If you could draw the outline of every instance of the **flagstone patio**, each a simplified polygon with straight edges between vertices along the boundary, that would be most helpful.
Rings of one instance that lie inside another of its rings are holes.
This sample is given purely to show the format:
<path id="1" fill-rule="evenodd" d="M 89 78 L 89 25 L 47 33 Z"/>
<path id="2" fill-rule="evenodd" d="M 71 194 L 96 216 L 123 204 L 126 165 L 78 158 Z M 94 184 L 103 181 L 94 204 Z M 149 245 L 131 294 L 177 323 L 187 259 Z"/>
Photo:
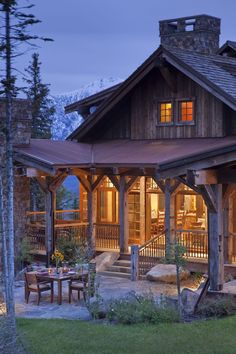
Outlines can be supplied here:
<path id="1" fill-rule="evenodd" d="M 50 294 L 44 293 L 41 299 L 39 307 L 36 301 L 37 295 L 33 293 L 30 294 L 29 303 L 25 304 L 24 293 L 24 282 L 19 280 L 16 284 L 15 298 L 16 306 L 16 314 L 18 317 L 33 318 L 45 318 L 50 319 L 54 318 L 73 319 L 77 319 L 86 320 L 90 319 L 90 315 L 82 299 L 78 302 L 76 293 L 75 292 L 71 304 L 68 303 L 68 288 L 67 281 L 63 285 L 63 298 L 62 305 L 57 305 L 57 289 L 55 284 L 55 297 L 53 305 L 50 302 Z M 132 291 L 134 291 L 139 294 L 152 293 L 155 297 L 159 297 L 161 294 L 173 297 L 176 297 L 176 285 L 157 282 L 143 281 L 145 280 L 133 282 L 128 279 L 98 275 L 97 276 L 97 280 L 99 284 L 98 292 L 104 300 L 123 297 L 127 295 Z M 189 281 L 187 282 L 183 282 L 182 286 L 194 289 L 194 283 Z"/>

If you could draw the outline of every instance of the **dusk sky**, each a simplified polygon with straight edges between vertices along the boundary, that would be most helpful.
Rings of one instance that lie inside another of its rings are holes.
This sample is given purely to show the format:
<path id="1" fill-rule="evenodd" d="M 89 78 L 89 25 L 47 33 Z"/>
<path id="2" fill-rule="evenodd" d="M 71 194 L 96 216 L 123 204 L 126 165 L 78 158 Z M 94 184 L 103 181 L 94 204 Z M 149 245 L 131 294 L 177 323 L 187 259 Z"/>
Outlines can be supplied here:
<path id="1" fill-rule="evenodd" d="M 55 39 L 53 43 L 42 43 L 39 51 L 42 64 L 43 78 L 45 83 L 51 83 L 51 94 L 62 93 L 75 90 L 98 79 L 111 77 L 126 79 L 160 44 L 159 37 L 158 20 L 201 14 L 204 13 L 222 18 L 221 45 L 226 39 L 236 40 L 236 27 L 235 22 L 236 0 L 200 0 L 196 1 L 176 0 L 76 0 L 31 0 L 35 5 L 33 12 L 43 22 L 34 28 L 37 34 Z M 21 65 L 26 68 L 29 56 L 25 56 L 21 61 Z"/>

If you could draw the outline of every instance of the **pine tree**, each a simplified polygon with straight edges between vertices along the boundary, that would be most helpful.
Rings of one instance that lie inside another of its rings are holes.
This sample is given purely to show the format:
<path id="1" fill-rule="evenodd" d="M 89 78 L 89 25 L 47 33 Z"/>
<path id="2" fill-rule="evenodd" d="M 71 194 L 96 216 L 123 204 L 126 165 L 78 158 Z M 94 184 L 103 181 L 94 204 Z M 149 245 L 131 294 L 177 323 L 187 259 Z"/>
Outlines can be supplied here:
<path id="1" fill-rule="evenodd" d="M 0 29 L 0 51 L 2 66 L 4 65 L 4 74 L 0 84 L 2 85 L 1 92 L 5 100 L 6 113 L 5 130 L 5 138 L 4 149 L 6 152 L 4 160 L 2 162 L 2 171 L 1 175 L 2 195 L 6 198 L 4 206 L 0 205 L 1 211 L 1 218 L 2 242 L 6 247 L 5 251 L 7 256 L 3 258 L 4 263 L 3 272 L 5 292 L 7 315 L 10 324 L 9 328 L 9 332 L 11 340 L 10 345 L 10 352 L 15 352 L 16 336 L 15 310 L 14 293 L 14 216 L 13 212 L 14 200 L 14 177 L 13 154 L 13 126 L 12 118 L 13 100 L 19 90 L 16 85 L 16 78 L 13 72 L 13 59 L 22 54 L 22 52 L 19 45 L 29 43 L 32 39 L 36 39 L 39 37 L 29 34 L 28 27 L 39 22 L 34 15 L 27 12 L 33 5 L 28 5 L 24 7 L 20 6 L 18 0 L 0 0 L 0 10 L 2 27 Z"/>
<path id="2" fill-rule="evenodd" d="M 31 61 L 29 67 L 25 70 L 29 76 L 25 80 L 29 87 L 25 90 L 27 97 L 31 102 L 32 106 L 32 138 L 51 138 L 52 116 L 55 111 L 52 101 L 49 97 L 50 90 L 49 89 L 49 85 L 42 83 L 41 74 L 41 63 L 39 60 L 39 53 L 33 53 Z"/>

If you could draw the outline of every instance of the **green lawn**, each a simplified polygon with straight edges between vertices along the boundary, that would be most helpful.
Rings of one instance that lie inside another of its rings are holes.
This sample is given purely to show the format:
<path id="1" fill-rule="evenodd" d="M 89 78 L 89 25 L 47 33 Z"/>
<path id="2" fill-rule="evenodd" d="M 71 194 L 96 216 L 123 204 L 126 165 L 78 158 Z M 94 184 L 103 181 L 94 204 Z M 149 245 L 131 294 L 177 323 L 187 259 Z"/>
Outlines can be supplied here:
<path id="1" fill-rule="evenodd" d="M 138 325 L 134 326 L 111 325 L 97 324 L 89 322 L 58 320 L 44 320 L 18 319 L 17 321 L 19 330 L 22 335 L 22 339 L 30 353 L 35 354 L 88 354 L 147 354 L 182 353 L 180 354 L 195 353 L 207 354 L 214 353 L 236 353 L 236 316 L 222 319 L 197 322 L 189 324 Z"/>

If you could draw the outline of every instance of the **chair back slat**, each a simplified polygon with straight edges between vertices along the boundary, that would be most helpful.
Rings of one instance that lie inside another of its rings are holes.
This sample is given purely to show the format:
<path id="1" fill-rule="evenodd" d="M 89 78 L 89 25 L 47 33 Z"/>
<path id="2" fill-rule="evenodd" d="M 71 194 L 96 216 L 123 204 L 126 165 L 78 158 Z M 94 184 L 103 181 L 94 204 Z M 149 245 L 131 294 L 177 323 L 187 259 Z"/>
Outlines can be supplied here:
<path id="1" fill-rule="evenodd" d="M 28 286 L 33 284 L 37 284 L 38 283 L 36 274 L 32 273 L 27 273 L 26 271 L 25 275 L 25 279 Z"/>

